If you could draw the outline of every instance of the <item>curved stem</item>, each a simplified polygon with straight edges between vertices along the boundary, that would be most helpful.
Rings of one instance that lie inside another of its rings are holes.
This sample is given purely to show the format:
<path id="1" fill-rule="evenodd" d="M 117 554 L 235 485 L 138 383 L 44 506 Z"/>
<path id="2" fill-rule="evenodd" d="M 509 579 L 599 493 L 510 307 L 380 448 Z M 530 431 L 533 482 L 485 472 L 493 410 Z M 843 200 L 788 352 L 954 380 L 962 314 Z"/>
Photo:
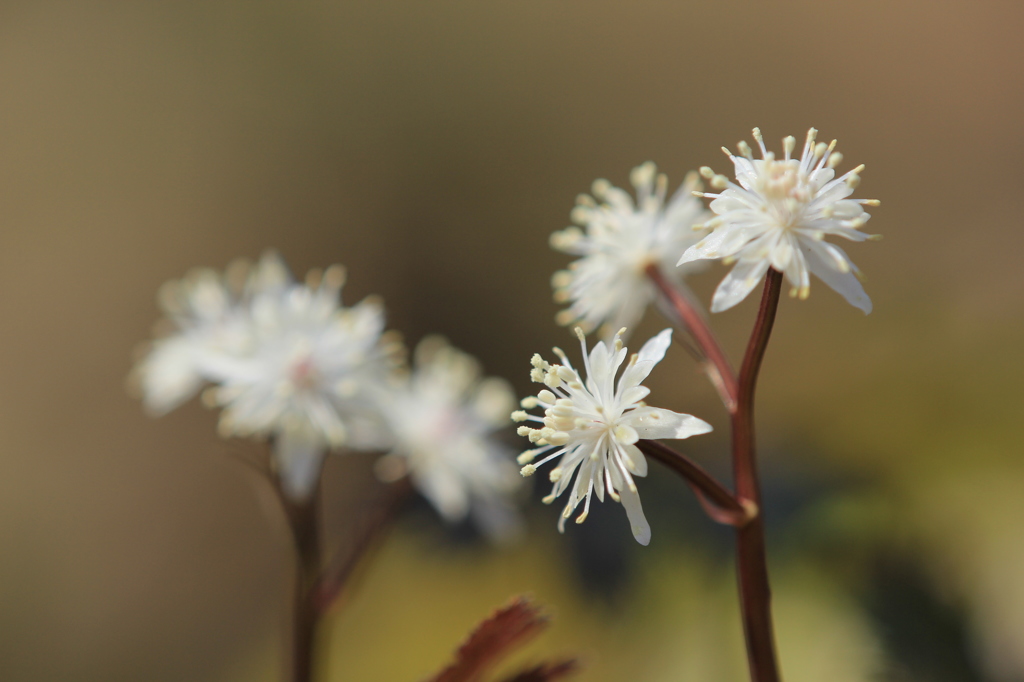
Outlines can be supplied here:
<path id="1" fill-rule="evenodd" d="M 704 469 L 681 453 L 657 441 L 641 440 L 635 444 L 645 455 L 660 462 L 682 476 L 694 491 L 708 515 L 717 522 L 738 527 L 743 526 L 756 516 L 757 510 L 749 505 L 741 503 L 735 496 Z"/>
<path id="2" fill-rule="evenodd" d="M 763 514 L 758 514 L 753 520 L 737 530 L 737 571 L 743 620 L 751 677 L 754 682 L 778 682 L 780 678 L 775 651 L 766 556 Z M 736 494 L 740 500 L 748 500 L 758 508 L 762 507 L 760 490 L 756 466 L 753 411 L 756 382 L 774 322 L 783 274 L 773 269 L 769 269 L 757 318 L 740 371 L 735 409 L 732 414 L 733 460 Z"/>
<path id="3" fill-rule="evenodd" d="M 706 359 L 703 363 L 710 379 L 718 391 L 726 408 L 733 413 L 737 402 L 737 383 L 735 375 L 721 347 L 704 317 L 692 301 L 669 282 L 656 264 L 652 263 L 644 269 L 648 277 L 669 303 L 697 344 Z"/>

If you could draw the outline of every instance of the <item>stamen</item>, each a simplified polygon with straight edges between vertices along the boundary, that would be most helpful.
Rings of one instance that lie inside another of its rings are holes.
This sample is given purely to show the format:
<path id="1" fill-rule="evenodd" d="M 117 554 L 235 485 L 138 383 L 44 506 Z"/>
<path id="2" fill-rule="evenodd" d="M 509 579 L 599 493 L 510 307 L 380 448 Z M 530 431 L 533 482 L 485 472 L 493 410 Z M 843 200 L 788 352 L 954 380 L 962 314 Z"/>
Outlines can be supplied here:
<path id="1" fill-rule="evenodd" d="M 788 136 L 783 139 L 783 144 L 785 156 L 785 160 L 790 160 L 792 153 L 795 148 L 796 141 L 794 136 Z"/>
<path id="2" fill-rule="evenodd" d="M 762 158 L 767 158 L 767 152 L 764 144 L 763 139 L 761 132 L 759 128 L 755 127 L 752 132 L 753 137 L 757 142 L 759 146 L 762 153 Z"/>

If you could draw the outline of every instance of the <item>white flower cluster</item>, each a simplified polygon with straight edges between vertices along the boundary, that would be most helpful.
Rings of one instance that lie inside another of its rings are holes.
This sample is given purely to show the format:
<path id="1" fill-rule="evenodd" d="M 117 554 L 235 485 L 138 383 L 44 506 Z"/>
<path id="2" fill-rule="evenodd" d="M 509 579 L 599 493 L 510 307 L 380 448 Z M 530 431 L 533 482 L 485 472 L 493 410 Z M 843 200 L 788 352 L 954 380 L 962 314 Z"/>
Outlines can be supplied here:
<path id="1" fill-rule="evenodd" d="M 749 144 L 739 143 L 739 157 L 726 150 L 735 167 L 736 183 L 704 166 L 700 173 L 719 194 L 704 194 L 694 172 L 666 205 L 667 179 L 649 162 L 634 169 L 630 177 L 637 199 L 603 179 L 593 183 L 593 197 L 581 194 L 571 216 L 576 225 L 551 235 L 552 248 L 580 257 L 552 278 L 556 302 L 570 304 L 556 318 L 560 324 L 577 323 L 578 335 L 601 327 L 603 338 L 584 359 L 588 376 L 584 382 L 559 349 L 555 350 L 563 364 L 551 365 L 534 355 L 533 379 L 549 387 L 522 402 L 524 408 L 544 407 L 543 419 L 517 410 L 512 418 L 542 422 L 542 428 L 521 427 L 519 432 L 541 447 L 526 451 L 520 458 L 524 475 L 531 475 L 539 465 L 560 457 L 550 476 L 555 485 L 545 502 L 551 502 L 574 483 L 558 529 L 583 499 L 586 503 L 577 523 L 586 518 L 592 492 L 602 501 L 605 492 L 625 506 L 636 539 L 646 545 L 650 536 L 632 477 L 646 475 L 646 461 L 635 444 L 639 439 L 684 438 L 711 430 L 709 425 L 696 418 L 643 405 L 647 389 L 639 385 L 665 353 L 671 334 L 667 329 L 649 341 L 624 370 L 615 389 L 614 377 L 625 356 L 620 335 L 610 331 L 635 324 L 658 292 L 654 285 L 675 287 L 682 300 L 693 300 L 683 281 L 703 260 L 718 259 L 737 264 L 715 291 L 710 311 L 720 313 L 743 300 L 771 268 L 783 273 L 792 285 L 791 296 L 808 297 L 811 272 L 867 314 L 872 304 L 858 281 L 858 270 L 842 249 L 824 240 L 827 235 L 858 241 L 874 238 L 860 231 L 870 217 L 862 207 L 879 205 L 875 200 L 850 200 L 864 167 L 860 166 L 837 178 L 834 169 L 843 159 L 832 144 L 816 143 L 817 130 L 809 130 L 800 158 L 794 158 L 795 138 L 786 137 L 781 160 L 766 150 L 759 129 L 753 130 L 763 158 L 755 159 Z M 712 197 L 709 213 L 695 197 Z"/>
<path id="2" fill-rule="evenodd" d="M 507 498 L 519 480 L 508 456 L 490 437 L 515 396 L 501 380 L 481 380 L 472 358 L 433 339 L 421 345 L 412 374 L 401 367 L 402 345 L 394 334 L 384 332 L 383 306 L 373 297 L 347 308 L 339 300 L 345 272 L 338 266 L 310 273 L 304 283 L 295 282 L 277 255 L 268 252 L 256 266 L 232 265 L 225 275 L 201 269 L 163 286 L 160 297 L 171 331 L 152 343 L 133 373 L 146 407 L 157 415 L 171 410 L 208 385 L 202 396 L 206 405 L 223 407 L 219 427 L 222 435 L 270 438 L 273 442 L 273 462 L 283 490 L 291 499 L 306 499 L 316 486 L 326 452 L 339 448 L 390 451 L 391 473 L 397 461 L 445 518 L 457 522 L 472 512 L 488 531 L 514 524 L 514 510 Z M 486 494 L 502 498 L 490 506 L 478 502 Z"/>
<path id="3" fill-rule="evenodd" d="M 649 265 L 657 266 L 668 277 L 682 287 L 682 276 L 701 270 L 700 263 L 677 269 L 677 262 L 684 252 L 706 233 L 699 225 L 711 216 L 692 193 L 701 189 L 700 177 L 691 172 L 669 201 L 665 201 L 668 183 L 666 174 L 658 173 L 655 165 L 649 162 L 633 169 L 630 178 L 637 195 L 635 203 L 628 193 L 604 180 L 594 181 L 591 195 L 581 194 L 570 216 L 581 227 L 572 226 L 551 235 L 552 248 L 581 257 L 553 276 L 556 301 L 571 303 L 556 319 L 562 325 L 579 324 L 587 333 L 601 325 L 602 337 L 609 340 L 617 329 L 634 327 L 655 297 L 655 289 L 645 271 Z"/>
<path id="4" fill-rule="evenodd" d="M 628 352 L 621 340 L 622 331 L 615 335 L 611 349 L 601 340 L 588 354 L 582 330 L 577 327 L 587 376 L 584 380 L 559 348 L 554 349 L 562 364 L 550 364 L 535 354 L 531 380 L 547 386 L 534 397 L 523 399 L 522 406 L 527 409 L 543 407 L 544 418 L 529 415 L 525 410 L 512 413 L 513 420 L 540 422 L 541 428 L 521 427 L 518 432 L 540 447 L 525 451 L 519 459 L 524 477 L 532 475 L 540 465 L 559 457 L 557 466 L 548 473 L 555 487 L 543 502 L 550 503 L 568 489 L 575 473 L 575 482 L 559 523 L 559 531 L 581 501 L 585 500 L 584 510 L 575 521 L 580 524 L 587 517 L 593 493 L 603 502 L 605 493 L 625 507 L 635 539 L 643 545 L 649 544 L 651 532 L 640 502 L 633 476 L 647 476 L 647 461 L 635 443 L 641 439 L 681 439 L 711 431 L 711 426 L 697 417 L 648 406 L 642 402 L 650 390 L 640 384 L 664 356 L 671 342 L 671 329 L 666 329 L 648 341 L 628 362 L 616 384 L 615 378 Z"/>
<path id="5" fill-rule="evenodd" d="M 710 311 L 722 312 L 743 300 L 771 267 L 784 273 L 792 285 L 791 296 L 808 297 L 811 272 L 867 314 L 872 304 L 858 280 L 859 272 L 842 249 L 823 240 L 829 235 L 856 241 L 878 238 L 859 231 L 870 218 L 862 206 L 878 206 L 879 201 L 848 199 L 860 181 L 863 164 L 836 179 L 834 169 L 842 160 L 835 144 L 815 143 L 817 130 L 809 130 L 800 159 L 792 158 L 796 138 L 785 137 L 783 159 L 766 150 L 759 129 L 753 130 L 763 158 L 755 160 L 749 144 L 739 143 L 739 157 L 725 150 L 735 167 L 736 183 L 704 166 L 700 172 L 720 194 L 702 192 L 697 175 L 692 173 L 666 205 L 667 179 L 649 162 L 634 169 L 630 177 L 638 195 L 635 204 L 628 193 L 601 179 L 593 183 L 593 197 L 581 194 L 571 216 L 583 229 L 573 226 L 552 234 L 552 248 L 581 257 L 552 277 L 556 303 L 570 303 L 556 318 L 561 325 L 577 323 L 587 332 L 600 327 L 606 340 L 615 329 L 634 326 L 656 293 L 644 269 L 657 264 L 663 276 L 686 292 L 682 279 L 696 272 L 701 261 L 715 259 L 737 264 L 715 292 Z M 693 196 L 712 197 L 709 214 Z"/>

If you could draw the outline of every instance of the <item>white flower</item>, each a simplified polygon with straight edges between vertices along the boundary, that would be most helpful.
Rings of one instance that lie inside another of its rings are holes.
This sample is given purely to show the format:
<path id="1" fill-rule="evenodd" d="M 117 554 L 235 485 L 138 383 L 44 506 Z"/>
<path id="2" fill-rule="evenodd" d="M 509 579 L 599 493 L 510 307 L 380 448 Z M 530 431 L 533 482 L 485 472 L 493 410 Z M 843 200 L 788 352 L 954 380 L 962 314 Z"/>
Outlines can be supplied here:
<path id="1" fill-rule="evenodd" d="M 630 177 L 638 195 L 635 203 L 629 194 L 604 180 L 595 181 L 592 191 L 594 196 L 580 195 L 571 216 L 584 230 L 574 226 L 552 234 L 552 248 L 582 257 L 552 277 L 556 302 L 570 302 L 570 307 L 559 314 L 558 322 L 565 325 L 577 323 L 588 332 L 601 325 L 604 338 L 609 339 L 614 331 L 623 327 L 632 328 L 639 320 L 648 304 L 655 298 L 656 290 L 645 273 L 648 264 L 656 265 L 681 287 L 683 271 L 674 267 L 683 252 L 705 233 L 698 225 L 710 216 L 692 193 L 702 187 L 696 172 L 689 174 L 680 188 L 666 204 L 667 176 L 657 173 L 655 165 L 649 162 L 633 169 Z M 688 267 L 690 271 L 698 269 L 700 264 Z"/>
<path id="2" fill-rule="evenodd" d="M 382 380 L 393 344 L 382 340 L 383 315 L 379 302 L 368 300 L 348 309 L 340 305 L 339 296 L 345 273 L 335 265 L 322 274 L 311 272 L 306 284 L 295 283 L 276 255 L 267 253 L 243 285 L 232 289 L 207 270 L 194 280 L 168 285 L 180 302 L 171 317 L 179 332 L 158 342 L 136 370 L 149 404 L 158 409 L 170 409 L 206 383 L 216 384 L 204 393 L 205 403 L 224 407 L 218 428 L 223 436 L 273 437 L 274 464 L 285 493 L 296 500 L 308 497 L 317 482 L 326 450 L 344 445 L 355 448 L 374 448 L 386 442 L 386 434 L 366 395 L 368 383 Z"/>
<path id="3" fill-rule="evenodd" d="M 559 523 L 559 530 L 564 532 L 564 524 L 582 499 L 586 500 L 584 510 L 575 521 L 580 524 L 588 514 L 592 493 L 602 502 L 606 493 L 625 507 L 636 540 L 646 546 L 650 540 L 650 528 L 644 516 L 634 479 L 647 473 L 647 460 L 635 444 L 640 439 L 686 438 L 711 431 L 711 425 L 695 417 L 645 405 L 642 400 L 650 391 L 640 384 L 663 357 L 671 342 L 671 329 L 665 329 L 646 343 L 638 353 L 632 356 L 615 385 L 615 377 L 627 353 L 621 342 L 622 329 L 615 337 L 612 350 L 603 342 L 598 342 L 588 355 L 582 330 L 578 329 L 587 375 L 585 383 L 560 349 L 553 349 L 563 364 L 549 364 L 535 354 L 530 378 L 549 387 L 522 401 L 523 408 L 544 407 L 544 419 L 519 411 L 513 413 L 513 420 L 543 422 L 543 428 L 520 427 L 519 432 L 541 447 L 524 452 L 519 459 L 524 477 L 532 475 L 537 467 L 555 458 L 562 458 L 549 475 L 555 487 L 543 502 L 550 503 L 567 489 L 575 472 L 575 482 Z M 531 463 L 539 455 L 545 455 L 539 462 Z"/>
<path id="4" fill-rule="evenodd" d="M 805 299 L 809 293 L 809 273 L 815 274 L 857 308 L 869 314 L 872 306 L 857 277 L 859 271 L 842 249 L 823 240 L 826 236 L 833 235 L 860 242 L 873 237 L 859 231 L 871 217 L 863 209 L 864 205 L 877 206 L 879 201 L 848 199 L 859 183 L 863 164 L 836 179 L 834 169 L 843 156 L 834 150 L 837 142 L 815 144 L 816 129 L 809 130 L 800 160 L 791 157 L 796 142 L 792 135 L 784 140 L 784 158 L 778 161 L 773 153 L 766 151 L 760 131 L 755 128 L 753 134 L 761 149 L 762 159 L 754 160 L 749 144 L 739 143 L 740 157 L 724 149 L 734 164 L 738 185 L 704 167 L 701 172 L 721 194 L 703 194 L 714 198 L 709 207 L 718 216 L 707 224 L 714 231 L 688 250 L 679 261 L 680 265 L 703 259 L 724 259 L 737 264 L 715 291 L 711 311 L 722 312 L 742 301 L 771 267 L 784 273 L 792 286 L 790 295 Z"/>
<path id="5" fill-rule="evenodd" d="M 452 347 L 442 337 L 432 336 L 420 341 L 415 352 L 415 370 L 411 373 L 397 376 L 388 390 L 379 394 L 380 409 L 390 428 L 394 441 L 392 452 L 378 460 L 377 470 L 382 479 L 394 480 L 408 473 L 417 489 L 428 499 L 446 521 L 456 523 L 470 517 L 490 537 L 497 540 L 509 539 L 517 534 L 520 520 L 511 496 L 522 483 L 514 462 L 514 453 L 494 438 L 494 432 L 507 426 L 507 415 L 515 403 L 514 392 L 505 380 L 491 377 L 481 379 L 479 362 L 467 354 Z"/>
<path id="6" fill-rule="evenodd" d="M 206 268 L 193 270 L 182 279 L 166 282 L 160 289 L 158 300 L 167 317 L 161 324 L 167 333 L 152 343 L 134 369 L 131 379 L 141 392 L 144 405 L 154 415 L 164 414 L 192 397 L 210 379 L 209 369 L 217 365 L 220 358 L 245 352 L 249 339 L 249 317 L 242 301 L 257 289 L 267 290 L 283 285 L 288 276 L 277 257 L 267 254 L 251 274 L 246 263 L 239 261 L 229 267 L 224 275 Z"/>

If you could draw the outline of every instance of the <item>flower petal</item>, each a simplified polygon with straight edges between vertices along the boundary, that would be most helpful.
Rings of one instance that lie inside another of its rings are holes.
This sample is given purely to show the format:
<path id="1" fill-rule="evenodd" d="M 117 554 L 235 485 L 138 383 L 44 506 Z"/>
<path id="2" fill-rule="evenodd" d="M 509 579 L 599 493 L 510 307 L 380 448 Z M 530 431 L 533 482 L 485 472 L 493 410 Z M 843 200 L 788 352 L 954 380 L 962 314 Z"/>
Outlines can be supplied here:
<path id="1" fill-rule="evenodd" d="M 662 360 L 671 344 L 672 328 L 666 328 L 647 341 L 638 353 L 638 361 L 656 364 Z"/>
<path id="2" fill-rule="evenodd" d="M 748 226 L 736 226 L 728 224 L 716 229 L 697 243 L 687 248 L 676 265 L 681 265 L 695 260 L 706 259 L 716 259 L 731 255 L 735 248 L 742 245 L 748 241 L 751 235 Z"/>
<path id="3" fill-rule="evenodd" d="M 656 364 L 662 360 L 671 343 L 672 329 L 667 328 L 646 342 L 637 355 L 637 362 L 629 364 L 620 377 L 618 387 L 620 396 L 625 395 L 628 389 L 636 386 L 648 376 Z"/>
<path id="4" fill-rule="evenodd" d="M 769 264 L 768 260 L 759 260 L 755 261 L 739 261 L 729 274 L 725 277 L 716 290 L 712 301 L 711 312 L 721 312 L 730 308 L 742 301 L 759 282 L 768 270 Z"/>
<path id="5" fill-rule="evenodd" d="M 632 418 L 630 423 L 642 439 L 650 440 L 665 439 L 683 439 L 709 432 L 713 430 L 710 424 L 698 418 L 687 414 L 674 412 L 666 409 L 647 407 L 635 410 L 625 415 Z"/>
<path id="6" fill-rule="evenodd" d="M 822 243 L 802 240 L 801 247 L 806 259 L 809 270 L 847 300 L 850 304 L 868 314 L 872 311 L 872 303 L 859 281 L 854 273 L 855 267 L 850 263 L 851 270 L 847 272 L 841 272 L 833 265 L 835 256 L 834 252 L 826 251 Z M 835 245 L 827 245 L 846 258 L 845 253 Z"/>
<path id="7" fill-rule="evenodd" d="M 651 537 L 651 530 L 644 514 L 638 493 L 632 491 L 627 487 L 619 491 L 621 502 L 626 511 L 634 537 L 640 544 L 645 546 L 649 545 Z"/>
<path id="8" fill-rule="evenodd" d="M 633 445 L 625 445 L 621 447 L 626 456 L 624 462 L 628 470 L 635 476 L 643 477 L 647 475 L 648 471 L 648 464 L 646 458 L 640 449 Z"/>
<path id="9" fill-rule="evenodd" d="M 301 501 L 307 499 L 314 489 L 320 476 L 323 460 L 326 453 L 324 443 L 314 434 L 305 430 L 288 430 L 278 434 L 274 446 L 275 461 L 279 478 L 286 496 L 295 501 Z"/>

